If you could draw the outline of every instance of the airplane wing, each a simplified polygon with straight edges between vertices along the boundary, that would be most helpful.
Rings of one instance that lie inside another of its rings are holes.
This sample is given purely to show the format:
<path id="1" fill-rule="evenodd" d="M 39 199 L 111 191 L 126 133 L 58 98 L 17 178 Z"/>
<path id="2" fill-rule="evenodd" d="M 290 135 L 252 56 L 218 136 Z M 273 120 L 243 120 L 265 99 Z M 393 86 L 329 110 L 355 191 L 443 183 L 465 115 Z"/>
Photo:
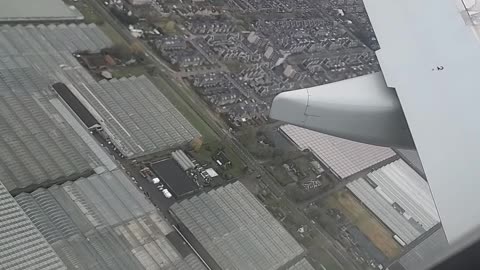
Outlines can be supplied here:
<path id="1" fill-rule="evenodd" d="M 383 74 L 379 72 L 346 80 L 299 90 L 285 92 L 275 97 L 269 117 L 294 124 L 299 126 L 342 138 L 383 146 L 393 146 L 401 148 L 415 148 L 400 104 L 394 89 L 387 87 Z"/>
<path id="2" fill-rule="evenodd" d="M 375 144 L 376 137 L 387 136 L 383 139 L 378 140 L 376 144 L 392 144 L 408 146 L 408 138 L 401 139 L 403 133 L 392 134 L 388 129 L 400 132 L 405 131 L 395 100 L 396 96 L 388 92 L 395 89 L 421 160 L 448 240 L 455 241 L 472 230 L 480 224 L 480 195 L 480 169 L 476 168 L 480 153 L 480 88 L 475 80 L 480 71 L 480 49 L 474 10 L 466 11 L 472 4 L 457 0 L 364 0 L 365 5 L 381 48 L 376 53 L 383 72 L 383 78 L 378 75 L 367 75 L 366 82 L 359 78 L 356 83 L 342 81 L 334 87 L 327 85 L 316 88 L 283 93 L 274 100 L 271 117 L 330 134 Z M 369 127 L 373 124 L 367 117 L 376 112 L 381 114 L 379 124 L 390 122 L 386 130 L 381 128 L 371 129 L 373 135 L 365 137 L 362 121 Z M 348 93 L 344 87 L 364 90 L 367 96 L 378 96 L 368 105 L 362 97 L 362 93 Z M 357 118 L 352 129 L 344 128 L 350 123 L 344 119 L 347 114 Z M 348 98 L 327 94 L 329 89 L 343 92 Z M 285 116 L 286 106 L 291 106 L 296 117 Z M 336 129 L 334 112 L 339 115 Z M 375 110 L 379 104 L 383 104 L 383 110 Z M 363 120 L 358 115 L 368 111 Z M 316 116 L 315 121 L 308 120 L 312 114 Z M 386 93 L 379 94 L 381 88 Z"/>

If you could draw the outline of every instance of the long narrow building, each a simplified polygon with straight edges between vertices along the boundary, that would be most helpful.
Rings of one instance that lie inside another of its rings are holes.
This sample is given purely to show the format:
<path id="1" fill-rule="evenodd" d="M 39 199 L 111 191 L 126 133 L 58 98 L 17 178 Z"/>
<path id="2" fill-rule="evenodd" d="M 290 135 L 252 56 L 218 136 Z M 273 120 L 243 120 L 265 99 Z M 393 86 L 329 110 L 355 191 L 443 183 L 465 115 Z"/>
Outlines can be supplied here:
<path id="1" fill-rule="evenodd" d="M 402 240 L 400 242 L 402 245 L 410 243 L 439 223 L 440 221 L 432 196 L 427 183 L 424 179 L 407 164 L 402 160 L 397 160 L 368 174 L 364 177 L 347 184 L 347 188 L 364 204 L 388 227 Z"/>

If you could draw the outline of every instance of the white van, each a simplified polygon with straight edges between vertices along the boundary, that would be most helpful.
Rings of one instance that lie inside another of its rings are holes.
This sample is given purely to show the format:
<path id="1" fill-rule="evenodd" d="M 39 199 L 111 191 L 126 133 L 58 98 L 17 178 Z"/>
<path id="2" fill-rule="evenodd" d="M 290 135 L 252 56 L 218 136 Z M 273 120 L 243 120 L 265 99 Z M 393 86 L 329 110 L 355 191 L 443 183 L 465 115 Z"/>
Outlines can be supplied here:
<path id="1" fill-rule="evenodd" d="M 171 198 L 172 196 L 172 194 L 167 190 L 169 189 L 163 189 L 162 192 L 166 198 Z"/>

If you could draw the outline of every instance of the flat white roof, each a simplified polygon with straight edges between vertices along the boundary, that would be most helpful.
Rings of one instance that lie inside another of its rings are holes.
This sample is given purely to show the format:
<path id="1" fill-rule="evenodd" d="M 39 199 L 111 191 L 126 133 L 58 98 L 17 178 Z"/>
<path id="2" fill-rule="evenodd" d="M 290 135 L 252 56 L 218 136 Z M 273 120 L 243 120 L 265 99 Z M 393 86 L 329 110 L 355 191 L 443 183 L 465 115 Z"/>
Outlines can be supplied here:
<path id="1" fill-rule="evenodd" d="M 213 168 L 210 168 L 206 169 L 206 171 L 209 176 L 213 178 L 218 176 L 218 174 Z"/>
<path id="2" fill-rule="evenodd" d="M 406 163 L 402 160 L 398 160 L 368 174 L 368 178 L 378 185 L 382 192 L 401 207 L 402 207 L 406 214 L 414 220 L 427 231 L 440 222 L 427 182 Z"/>
<path id="3" fill-rule="evenodd" d="M 396 210 L 393 207 L 388 201 L 383 198 L 381 194 L 371 187 L 365 179 L 361 178 L 347 184 L 347 188 L 354 193 L 355 196 L 379 218 L 388 228 L 406 243 L 409 244 L 425 232 L 419 230 L 402 215 Z"/>
<path id="4" fill-rule="evenodd" d="M 361 171 L 382 161 L 395 155 L 394 151 L 389 148 L 365 144 L 348 140 L 314 131 L 291 125 L 285 125 L 280 128 L 301 150 L 308 149 L 324 163 L 329 167 L 342 179 Z"/>

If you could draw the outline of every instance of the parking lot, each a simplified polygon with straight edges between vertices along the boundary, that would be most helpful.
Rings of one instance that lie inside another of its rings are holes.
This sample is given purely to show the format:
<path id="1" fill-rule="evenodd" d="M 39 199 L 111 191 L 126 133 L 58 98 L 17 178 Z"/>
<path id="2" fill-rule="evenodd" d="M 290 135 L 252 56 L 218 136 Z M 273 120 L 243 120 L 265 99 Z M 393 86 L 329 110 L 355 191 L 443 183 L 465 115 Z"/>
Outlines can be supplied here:
<path id="1" fill-rule="evenodd" d="M 105 149 L 115 160 L 124 171 L 129 175 L 132 182 L 136 185 L 139 190 L 143 192 L 156 207 L 165 215 L 168 211 L 169 207 L 175 202 L 175 198 L 166 198 L 162 192 L 162 191 L 158 189 L 156 185 L 150 182 L 141 175 L 140 172 L 141 166 L 137 164 L 131 160 L 123 158 L 116 149 L 113 144 L 109 144 L 99 133 L 95 132 L 92 135 L 98 140 Z"/>
<path id="2" fill-rule="evenodd" d="M 168 159 L 161 161 L 150 164 L 153 171 L 160 179 L 170 191 L 176 198 L 180 198 L 189 194 L 191 194 L 197 190 L 198 190 L 198 187 L 188 176 L 177 163 L 174 159 Z"/>

